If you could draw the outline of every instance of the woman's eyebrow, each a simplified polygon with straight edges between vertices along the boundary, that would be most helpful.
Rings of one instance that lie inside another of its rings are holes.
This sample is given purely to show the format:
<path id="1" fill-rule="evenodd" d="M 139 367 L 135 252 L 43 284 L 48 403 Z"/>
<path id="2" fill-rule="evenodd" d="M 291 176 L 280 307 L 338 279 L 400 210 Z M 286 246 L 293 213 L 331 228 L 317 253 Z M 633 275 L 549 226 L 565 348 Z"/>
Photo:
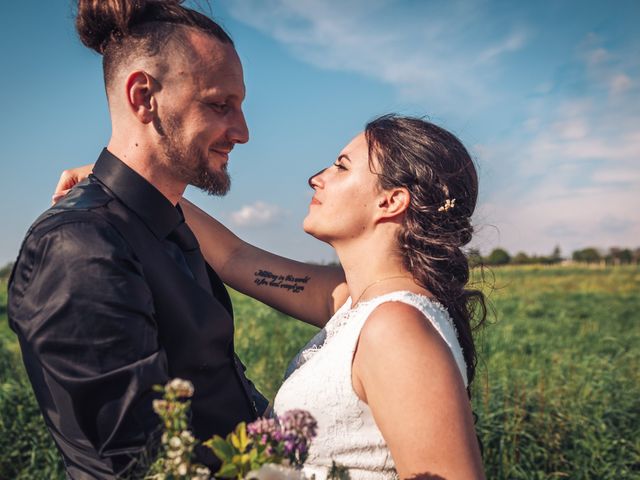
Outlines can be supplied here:
<path id="1" fill-rule="evenodd" d="M 344 154 L 341 154 L 337 159 L 337 161 L 344 159 L 350 162 L 351 164 L 351 160 L 348 155 Z"/>

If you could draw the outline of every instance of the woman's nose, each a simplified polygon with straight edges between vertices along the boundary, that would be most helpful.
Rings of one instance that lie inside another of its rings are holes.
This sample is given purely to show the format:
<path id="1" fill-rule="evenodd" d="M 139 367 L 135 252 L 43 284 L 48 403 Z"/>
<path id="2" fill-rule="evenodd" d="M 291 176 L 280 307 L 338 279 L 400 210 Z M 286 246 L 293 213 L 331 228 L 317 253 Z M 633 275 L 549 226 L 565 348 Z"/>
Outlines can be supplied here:
<path id="1" fill-rule="evenodd" d="M 320 176 L 326 169 L 326 168 L 321 170 L 313 175 L 308 179 L 308 183 L 311 188 L 314 189 L 320 186 L 321 186 L 321 181 Z"/>

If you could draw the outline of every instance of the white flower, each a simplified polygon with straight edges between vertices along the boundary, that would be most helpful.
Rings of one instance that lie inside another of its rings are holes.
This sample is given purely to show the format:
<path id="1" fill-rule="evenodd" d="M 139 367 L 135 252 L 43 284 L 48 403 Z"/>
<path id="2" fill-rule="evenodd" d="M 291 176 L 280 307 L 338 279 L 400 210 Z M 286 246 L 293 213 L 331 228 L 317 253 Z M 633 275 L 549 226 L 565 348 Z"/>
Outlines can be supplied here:
<path id="1" fill-rule="evenodd" d="M 177 448 L 181 447 L 182 443 L 181 439 L 179 437 L 173 436 L 169 441 L 169 446 L 174 449 L 179 449 Z"/>
<path id="2" fill-rule="evenodd" d="M 455 198 L 453 199 L 446 199 L 444 204 L 438 208 L 439 213 L 440 212 L 444 211 L 445 212 L 455 207 Z"/>
<path id="3" fill-rule="evenodd" d="M 247 475 L 247 480 L 306 480 L 302 472 L 293 469 L 282 465 L 270 464 L 265 464 L 258 470 L 254 470 Z"/>
<path id="4" fill-rule="evenodd" d="M 195 476 L 192 476 L 191 480 L 209 480 L 211 475 L 211 474 L 210 470 L 206 467 L 197 467 L 196 469 Z"/>
<path id="5" fill-rule="evenodd" d="M 186 475 L 188 471 L 188 467 L 186 463 L 181 463 L 177 469 L 177 473 L 182 476 Z"/>
<path id="6" fill-rule="evenodd" d="M 155 399 L 152 403 L 153 410 L 158 414 L 162 413 L 166 410 L 167 406 L 167 402 L 168 401 L 164 400 Z"/>
<path id="7" fill-rule="evenodd" d="M 180 437 L 182 441 L 186 444 L 190 444 L 194 442 L 195 440 L 193 436 L 190 431 L 186 430 L 182 432 L 181 431 Z"/>
<path id="8" fill-rule="evenodd" d="M 166 454 L 167 458 L 171 459 L 175 459 L 176 463 L 179 459 L 179 457 L 181 457 L 183 453 L 183 450 L 181 449 L 177 449 L 179 450 L 170 450 L 166 452 Z"/>
<path id="9" fill-rule="evenodd" d="M 173 392 L 177 397 L 182 398 L 189 398 L 193 396 L 194 390 L 193 384 L 189 381 L 178 378 L 174 378 L 169 382 L 167 383 L 166 388 L 167 392 Z"/>

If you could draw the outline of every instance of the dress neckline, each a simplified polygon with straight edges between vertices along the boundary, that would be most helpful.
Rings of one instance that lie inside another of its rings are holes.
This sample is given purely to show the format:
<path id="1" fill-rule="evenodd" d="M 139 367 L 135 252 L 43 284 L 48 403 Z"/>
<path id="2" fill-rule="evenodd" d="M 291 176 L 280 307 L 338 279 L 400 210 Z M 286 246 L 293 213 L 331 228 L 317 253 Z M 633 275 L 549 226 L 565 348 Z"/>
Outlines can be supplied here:
<path id="1" fill-rule="evenodd" d="M 423 300 L 431 304 L 436 308 L 443 311 L 448 314 L 448 310 L 439 301 L 432 298 L 426 295 L 421 293 L 417 293 L 409 290 L 395 290 L 390 292 L 376 296 L 368 300 L 360 301 L 355 307 L 351 304 L 352 300 L 351 296 L 348 297 L 347 301 L 349 305 L 347 311 L 351 312 L 355 312 L 361 307 L 379 300 L 379 299 L 384 298 L 389 296 L 409 294 L 418 297 Z"/>

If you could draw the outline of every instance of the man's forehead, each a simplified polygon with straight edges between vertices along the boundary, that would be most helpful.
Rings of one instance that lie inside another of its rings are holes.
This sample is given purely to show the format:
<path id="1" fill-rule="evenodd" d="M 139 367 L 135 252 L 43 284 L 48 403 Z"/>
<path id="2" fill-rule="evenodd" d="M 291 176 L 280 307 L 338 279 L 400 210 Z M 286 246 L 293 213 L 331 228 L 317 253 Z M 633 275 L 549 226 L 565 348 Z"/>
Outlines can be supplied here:
<path id="1" fill-rule="evenodd" d="M 230 88 L 244 92 L 243 72 L 239 58 L 233 46 L 201 32 L 189 32 L 188 39 L 193 54 L 186 65 L 187 69 L 200 84 L 200 87 L 207 90 L 211 89 Z"/>
<path id="2" fill-rule="evenodd" d="M 189 49 L 193 54 L 194 60 L 210 64 L 216 64 L 232 58 L 237 59 L 237 54 L 233 45 L 229 43 L 225 43 L 211 35 L 190 28 L 186 33 L 185 38 L 186 43 L 185 47 Z"/>

